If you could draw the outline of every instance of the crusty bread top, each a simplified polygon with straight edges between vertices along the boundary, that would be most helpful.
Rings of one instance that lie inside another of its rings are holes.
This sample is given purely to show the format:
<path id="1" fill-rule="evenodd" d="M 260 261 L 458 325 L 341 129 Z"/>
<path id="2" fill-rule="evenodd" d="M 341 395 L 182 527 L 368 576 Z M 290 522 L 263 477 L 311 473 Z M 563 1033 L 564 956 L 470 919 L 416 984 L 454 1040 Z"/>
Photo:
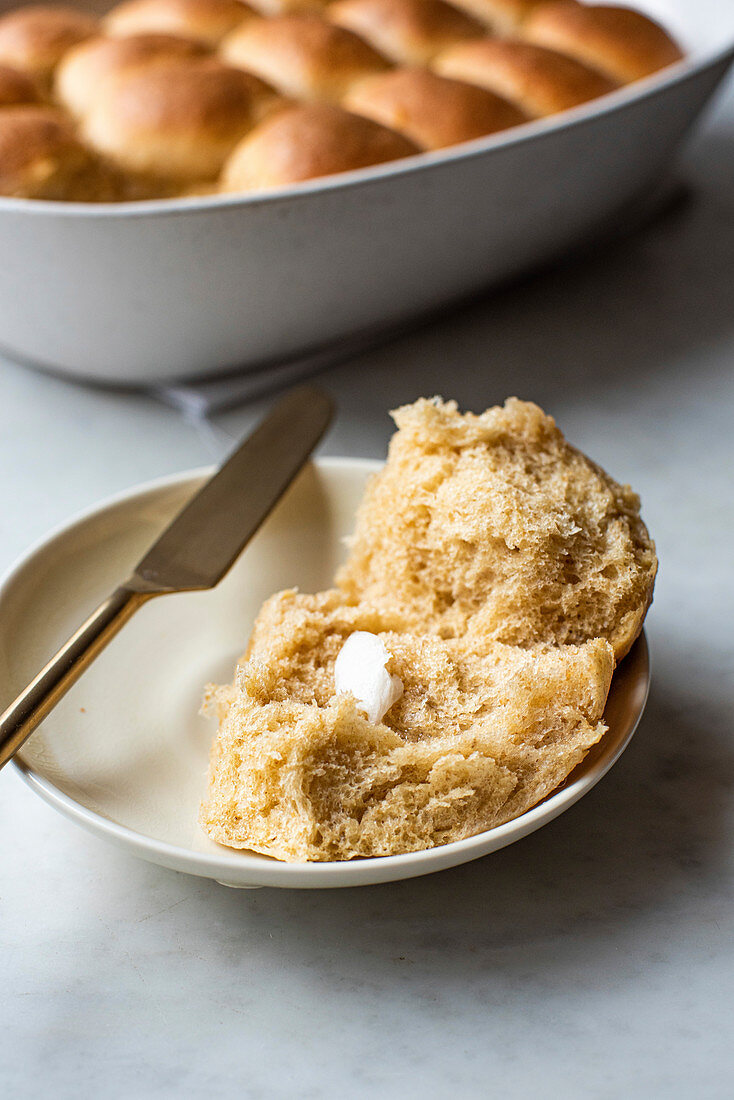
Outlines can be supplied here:
<path id="1" fill-rule="evenodd" d="M 55 66 L 66 51 L 75 44 L 96 33 L 98 25 L 94 17 L 70 7 L 51 5 L 31 5 L 0 15 L 0 62 L 11 66 L 35 76 L 41 82 L 47 82 Z"/>
<path id="2" fill-rule="evenodd" d="M 580 4 L 575 0 L 251 0 L 121 0 L 102 21 L 65 6 L 29 6 L 0 17 L 0 62 L 30 77 L 40 97 L 67 111 L 81 140 L 121 179 L 120 200 L 254 189 L 253 179 L 293 183 L 403 156 L 407 140 L 422 150 L 439 149 L 482 137 L 584 103 L 679 59 L 681 50 L 659 25 L 640 13 L 608 5 Z M 277 143 L 268 124 L 260 142 L 257 128 L 270 112 L 256 110 L 243 127 L 240 107 L 212 110 L 213 80 L 201 81 L 202 52 L 271 85 L 282 107 L 284 97 L 298 104 L 329 103 L 394 130 L 394 156 L 361 152 L 355 159 L 351 139 L 343 156 L 335 155 L 333 129 L 323 128 L 324 150 L 316 149 L 317 129 L 307 126 L 304 151 L 297 126 L 280 127 Z M 184 90 L 179 73 L 169 95 L 162 90 L 162 76 L 143 72 L 175 61 L 190 62 L 193 73 Z M 258 170 L 250 171 L 249 151 L 236 172 L 225 162 L 239 140 L 252 131 Z M 0 107 L 32 101 L 17 81 L 0 80 Z M 148 100 L 156 126 L 141 126 L 141 104 Z M 85 184 L 77 194 L 72 187 L 67 198 L 84 200 L 97 193 Z M 197 119 L 218 117 L 219 136 Z M 191 114 L 192 126 L 181 127 L 181 111 Z"/>
<path id="3" fill-rule="evenodd" d="M 613 80 L 569 57 L 555 51 L 523 42 L 506 39 L 485 37 L 479 40 L 460 43 L 444 51 L 434 59 L 433 67 L 439 74 L 483 86 L 519 106 L 533 117 L 543 117 L 569 109 L 613 91 L 617 85 Z"/>
<path id="4" fill-rule="evenodd" d="M 236 145 L 278 100 L 276 93 L 257 77 L 209 57 L 185 60 L 170 58 L 165 65 L 149 65 L 126 72 L 111 86 L 103 88 L 98 99 L 83 121 L 83 131 L 90 144 L 125 170 L 188 182 L 215 178 Z"/>
<path id="5" fill-rule="evenodd" d="M 254 18 L 244 23 L 224 41 L 222 51 L 224 58 L 230 63 L 257 74 L 284 94 L 298 99 L 338 102 L 350 84 L 366 75 L 381 72 L 388 68 L 388 62 L 380 53 L 357 35 L 314 14 L 302 13 L 268 19 Z"/>
<path id="6" fill-rule="evenodd" d="M 30 105 L 0 109 L 0 193 L 22 198 L 39 198 L 62 201 L 76 198 L 92 201 L 113 201 L 118 195 L 114 180 L 92 152 L 79 141 L 69 121 L 62 113 L 47 107 Z"/>
<path id="7" fill-rule="evenodd" d="M 124 0 L 109 12 L 105 20 L 105 29 L 109 34 L 124 35 L 156 32 L 185 36 L 209 46 L 214 47 L 247 16 L 252 14 L 252 10 L 241 0 Z"/>
<path id="8" fill-rule="evenodd" d="M 117 36 L 96 36 L 81 43 L 67 52 L 56 71 L 54 85 L 55 96 L 73 116 L 81 117 L 89 111 L 97 101 L 102 90 L 123 73 L 165 62 L 170 59 L 187 59 L 203 55 L 203 48 L 193 40 L 160 33 Z"/>
<path id="9" fill-rule="evenodd" d="M 565 441 L 554 421 L 535 405 L 513 399 L 480 415 L 460 414 L 454 402 L 420 400 L 393 413 L 399 429 L 391 441 L 387 466 L 371 480 L 360 509 L 348 560 L 338 576 L 338 584 L 351 599 L 394 609 L 424 629 L 454 636 L 471 629 L 507 643 L 529 646 L 539 642 L 578 643 L 598 636 L 609 639 L 619 660 L 639 634 L 652 595 L 657 565 L 654 546 L 639 515 L 639 499 Z"/>
<path id="10" fill-rule="evenodd" d="M 364 37 L 385 55 L 398 64 L 425 65 L 441 50 L 462 40 L 479 38 L 485 33 L 481 24 L 445 0 L 335 0 L 326 10 L 327 17 L 332 21 Z"/>
<path id="11" fill-rule="evenodd" d="M 17 106 L 23 104 L 31 104 L 38 103 L 40 99 L 38 87 L 32 78 L 27 74 L 6 65 L 0 64 L 0 107 Z"/>
<path id="12" fill-rule="evenodd" d="M 401 135 L 370 120 L 350 113 L 330 104 L 320 103 L 288 107 L 276 113 L 240 142 L 227 161 L 223 173 L 223 187 L 234 191 L 270 189 L 333 174 L 367 167 L 419 153 L 419 148 Z"/>
<path id="13" fill-rule="evenodd" d="M 509 34 L 518 31 L 523 21 L 536 5 L 544 0 L 455 0 L 456 5 L 470 13 L 483 23 L 492 33 L 503 34 Z"/>
<path id="14" fill-rule="evenodd" d="M 585 5 L 572 0 L 552 0 L 532 9 L 523 26 L 523 33 L 527 40 L 567 54 L 623 83 L 641 79 L 681 59 L 683 55 L 677 44 L 663 28 L 648 17 L 629 8 L 612 5 Z"/>
<path id="15" fill-rule="evenodd" d="M 439 149 L 506 129 L 524 121 L 525 117 L 515 106 L 484 88 L 445 78 L 423 68 L 399 68 L 361 81 L 344 97 L 344 104 L 348 109 L 400 132 L 424 149 Z"/>

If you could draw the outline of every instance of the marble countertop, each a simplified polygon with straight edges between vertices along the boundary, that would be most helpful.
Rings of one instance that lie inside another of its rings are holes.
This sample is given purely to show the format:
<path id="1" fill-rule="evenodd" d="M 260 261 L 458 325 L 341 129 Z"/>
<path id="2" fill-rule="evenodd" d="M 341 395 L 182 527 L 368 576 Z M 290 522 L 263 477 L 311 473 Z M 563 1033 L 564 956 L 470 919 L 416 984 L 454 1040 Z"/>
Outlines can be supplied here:
<path id="1" fill-rule="evenodd" d="M 437 391 L 477 410 L 513 394 L 534 399 L 554 414 L 570 438 L 642 494 L 645 518 L 658 543 L 661 571 L 649 627 L 655 679 L 646 716 L 626 756 L 585 800 L 534 836 L 478 862 L 425 879 L 359 890 L 314 892 L 234 891 L 139 862 L 83 832 L 38 800 L 8 768 L 0 776 L 2 1007 L 0 1082 L 13 1097 L 283 1097 L 724 1098 L 733 1095 L 734 910 L 732 829 L 734 801 L 734 508 L 734 89 L 731 84 L 680 163 L 690 196 L 641 233 L 514 287 L 323 376 L 341 411 L 323 451 L 380 457 L 390 432 L 386 408 Z M 192 425 L 151 397 L 77 387 L 5 362 L 0 367 L 0 568 L 69 514 L 138 481 L 216 459 L 264 408 L 260 405 L 219 415 L 211 425 Z"/>

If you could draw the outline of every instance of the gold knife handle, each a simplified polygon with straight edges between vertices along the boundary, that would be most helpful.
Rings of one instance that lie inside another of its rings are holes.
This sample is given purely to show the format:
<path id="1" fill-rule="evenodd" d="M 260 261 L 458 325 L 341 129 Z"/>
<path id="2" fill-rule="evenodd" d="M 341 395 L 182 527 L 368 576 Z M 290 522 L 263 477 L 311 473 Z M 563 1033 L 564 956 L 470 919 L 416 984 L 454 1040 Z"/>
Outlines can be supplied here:
<path id="1" fill-rule="evenodd" d="M 28 686 L 0 716 L 0 769 L 17 752 L 29 736 L 76 681 L 85 669 L 143 603 L 156 593 L 136 591 L 124 585 L 115 590 L 80 627 Z"/>

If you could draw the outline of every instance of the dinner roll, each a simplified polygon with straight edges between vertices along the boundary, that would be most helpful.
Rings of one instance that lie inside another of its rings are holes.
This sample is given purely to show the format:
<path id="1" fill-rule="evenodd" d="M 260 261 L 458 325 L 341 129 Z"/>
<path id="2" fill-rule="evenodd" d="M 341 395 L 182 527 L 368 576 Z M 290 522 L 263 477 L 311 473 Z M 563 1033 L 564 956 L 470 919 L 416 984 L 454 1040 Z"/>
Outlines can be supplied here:
<path id="1" fill-rule="evenodd" d="M 264 122 L 240 143 L 226 164 L 222 177 L 224 190 L 257 190 L 283 186 L 314 178 L 362 168 L 413 155 L 419 151 L 413 143 L 401 135 L 376 123 L 329 104 L 320 103 L 286 108 Z"/>
<path id="2" fill-rule="evenodd" d="M 443 0 L 337 0 L 327 8 L 327 17 L 332 21 L 360 35 L 388 57 L 401 64 L 414 65 L 427 65 L 438 52 L 455 43 L 481 36 L 484 32 L 483 25 Z"/>
<path id="3" fill-rule="evenodd" d="M 258 851 L 279 859 L 329 861 L 389 855 L 447 844 L 495 827 L 527 810 L 557 788 L 607 730 L 602 718 L 614 664 L 611 646 L 600 637 L 578 646 L 546 646 L 529 650 L 502 645 L 483 638 L 449 639 L 404 630 L 400 622 L 368 605 L 346 604 L 334 591 L 308 595 L 289 590 L 268 599 L 257 617 L 246 658 L 238 665 L 232 685 L 207 687 L 204 712 L 219 720 L 200 819 L 204 831 L 218 843 Z M 360 633 L 372 635 L 404 690 L 378 722 L 350 691 L 335 691 L 338 654 Z M 405 1097 L 423 1096 L 413 1089 Z"/>
<path id="4" fill-rule="evenodd" d="M 97 21 L 91 16 L 71 8 L 34 5 L 9 12 L 0 18 L 0 63 L 6 64 L 29 74 L 38 80 L 44 87 L 48 85 L 54 68 L 65 52 L 71 47 L 96 33 L 98 29 Z"/>
<path id="5" fill-rule="evenodd" d="M 156 32 L 185 36 L 213 47 L 252 12 L 242 0 L 124 0 L 121 4 L 112 9 L 105 20 L 105 28 L 110 34 L 123 35 Z"/>
<path id="6" fill-rule="evenodd" d="M 123 75 L 103 92 L 83 123 L 84 134 L 91 144 L 125 170 L 188 183 L 216 177 L 228 155 L 240 139 L 258 122 L 277 100 L 276 93 L 256 77 L 226 65 L 213 58 L 179 61 L 133 70 Z"/>
<path id="7" fill-rule="evenodd" d="M 259 13 L 266 16 L 273 16 L 308 11 L 322 11 L 328 6 L 329 0 L 250 0 L 251 6 Z"/>
<path id="8" fill-rule="evenodd" d="M 162 34 L 142 34 L 123 37 L 109 37 L 101 36 L 89 39 L 70 50 L 62 60 L 56 72 L 54 88 L 56 97 L 73 115 L 82 116 L 90 110 L 109 83 L 130 70 L 175 59 L 196 57 L 204 55 L 204 47 L 191 40 Z"/>
<path id="9" fill-rule="evenodd" d="M 362 80 L 344 98 L 345 107 L 401 132 L 425 149 L 436 149 L 483 136 L 521 123 L 528 118 L 518 108 L 486 89 L 442 77 L 425 69 L 403 68 Z"/>
<path id="10" fill-rule="evenodd" d="M 40 106 L 19 106 L 0 109 L 0 194 L 14 197 L 53 200 L 90 201 L 111 201 L 118 197 L 112 177 L 97 157 L 78 140 L 71 124 L 60 111 Z"/>
<path id="11" fill-rule="evenodd" d="M 335 579 L 350 604 L 362 603 L 406 617 L 423 633 L 438 633 L 443 637 L 476 636 L 521 646 L 581 644 L 592 638 L 607 638 L 620 661 L 639 634 L 653 594 L 657 565 L 656 549 L 640 516 L 640 500 L 629 486 L 620 484 L 567 442 L 553 420 L 534 404 L 512 398 L 478 416 L 459 413 L 456 403 L 435 398 L 398 409 L 393 414 L 399 429 L 391 440 L 387 463 L 369 482 L 359 510 L 347 560 Z"/>
<path id="12" fill-rule="evenodd" d="M 452 0 L 455 5 L 472 15 L 495 33 L 504 34 L 513 33 L 533 8 L 540 0 Z"/>
<path id="13" fill-rule="evenodd" d="M 565 110 L 612 91 L 617 85 L 610 79 L 570 57 L 551 50 L 514 40 L 487 38 L 458 44 L 446 50 L 435 59 L 433 67 L 439 74 L 482 86 L 514 103 L 531 116 L 541 117 Z"/>
<path id="14" fill-rule="evenodd" d="M 570 55 L 623 83 L 643 78 L 681 59 L 683 55 L 677 45 L 662 27 L 638 11 L 610 5 L 585 6 L 573 0 L 552 0 L 532 10 L 523 26 L 523 36 L 530 41 Z"/>
<path id="15" fill-rule="evenodd" d="M 26 104 L 38 103 L 40 98 L 38 89 L 32 78 L 26 74 L 5 65 L 0 65 L 0 107 L 5 107 Z"/>
<path id="16" fill-rule="evenodd" d="M 389 67 L 386 59 L 358 36 L 315 15 L 304 13 L 267 19 L 259 18 L 249 20 L 227 37 L 222 47 L 222 56 L 228 61 L 260 76 L 285 94 L 299 99 L 338 101 L 351 83 L 363 76 L 383 71 Z"/>

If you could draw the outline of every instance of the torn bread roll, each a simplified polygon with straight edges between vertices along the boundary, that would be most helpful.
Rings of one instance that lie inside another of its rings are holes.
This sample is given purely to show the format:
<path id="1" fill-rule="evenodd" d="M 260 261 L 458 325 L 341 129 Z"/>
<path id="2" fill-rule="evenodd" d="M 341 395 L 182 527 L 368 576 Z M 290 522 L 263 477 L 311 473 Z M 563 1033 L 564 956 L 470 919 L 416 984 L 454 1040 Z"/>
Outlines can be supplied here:
<path id="1" fill-rule="evenodd" d="M 331 861 L 415 851 L 460 840 L 516 817 L 556 789 L 605 733 L 602 717 L 614 663 L 611 647 L 602 638 L 577 646 L 520 649 L 477 638 L 445 640 L 390 628 L 402 625 L 365 607 L 345 606 L 339 593 L 305 596 L 285 591 L 266 603 L 258 619 L 247 658 L 238 667 L 233 685 L 209 691 L 207 707 L 221 723 L 212 751 L 207 792 L 201 808 L 200 823 L 211 839 L 235 848 L 245 848 L 287 861 Z M 334 666 L 348 639 L 361 630 L 373 633 L 389 655 L 388 670 L 403 687 L 381 722 L 370 721 L 353 693 L 336 691 Z"/>
<path id="2" fill-rule="evenodd" d="M 512 399 L 479 415 L 459 413 L 455 402 L 421 400 L 394 412 L 398 430 L 392 438 L 386 467 L 371 480 L 360 508 L 348 559 L 336 578 L 347 599 L 399 613 L 417 629 L 458 637 L 470 632 L 513 645 L 581 643 L 594 636 L 608 639 L 618 660 L 626 654 L 640 632 L 652 596 L 657 567 L 655 547 L 640 516 L 640 498 L 627 486 L 621 485 L 566 441 L 553 420 L 534 404 Z"/>

